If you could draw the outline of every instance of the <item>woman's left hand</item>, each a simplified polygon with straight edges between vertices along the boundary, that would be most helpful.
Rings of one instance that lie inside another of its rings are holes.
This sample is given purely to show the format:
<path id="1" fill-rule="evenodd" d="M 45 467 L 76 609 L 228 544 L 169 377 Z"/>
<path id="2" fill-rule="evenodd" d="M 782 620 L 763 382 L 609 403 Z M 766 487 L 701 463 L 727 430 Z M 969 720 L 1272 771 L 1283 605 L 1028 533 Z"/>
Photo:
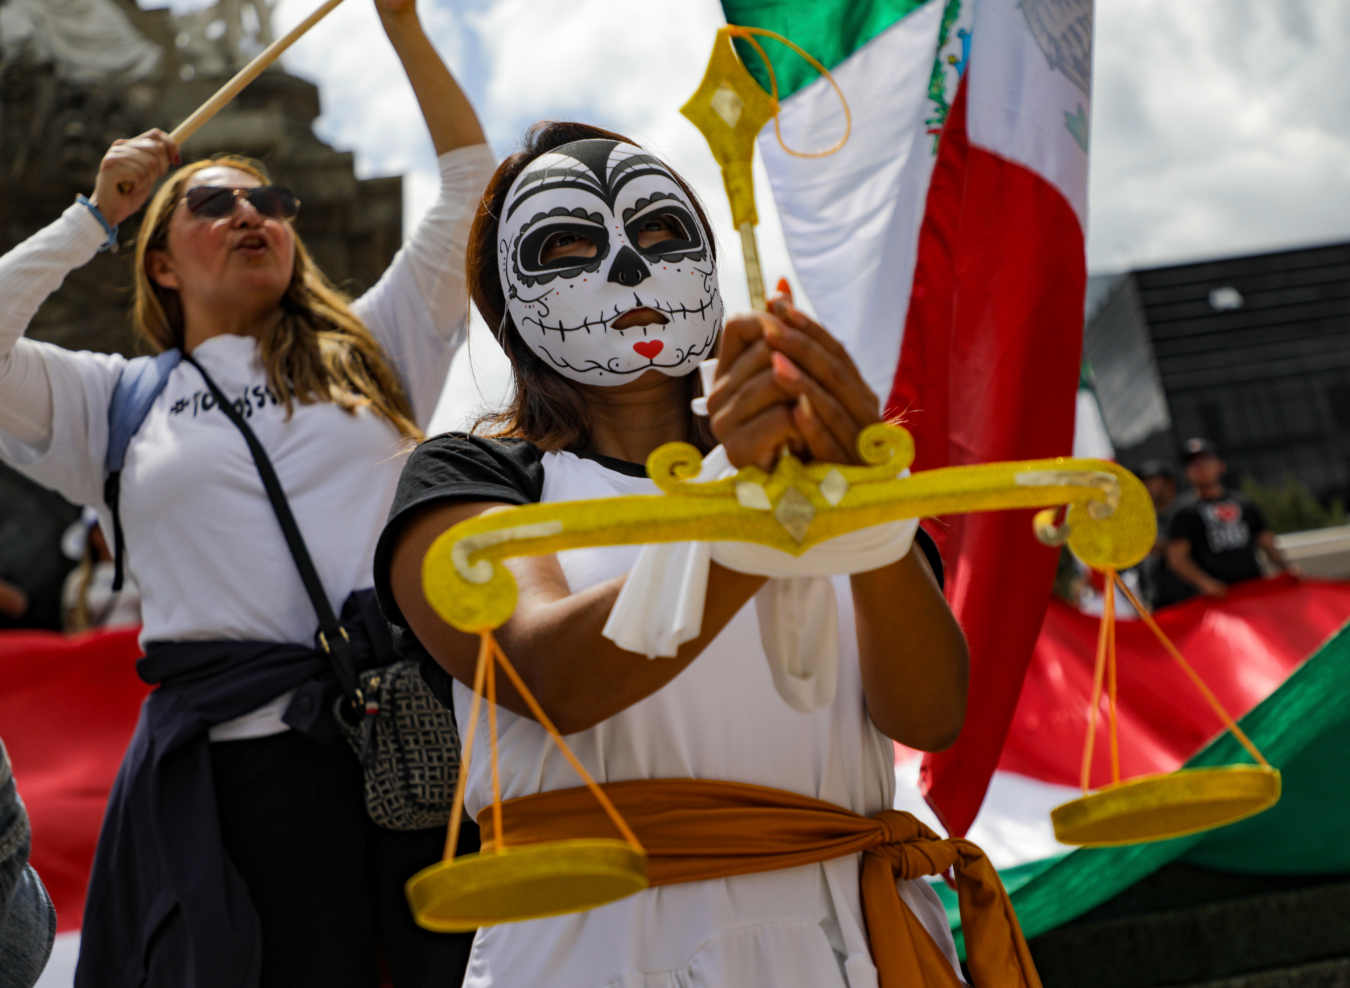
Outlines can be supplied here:
<path id="1" fill-rule="evenodd" d="M 792 415 L 813 459 L 839 463 L 861 463 L 857 447 L 858 432 L 881 419 L 879 399 L 866 384 L 848 352 L 828 331 L 793 306 L 790 294 L 786 293 L 770 302 L 769 311 L 778 318 L 766 321 L 764 340 L 773 351 L 772 360 L 775 382 L 796 400 Z"/>

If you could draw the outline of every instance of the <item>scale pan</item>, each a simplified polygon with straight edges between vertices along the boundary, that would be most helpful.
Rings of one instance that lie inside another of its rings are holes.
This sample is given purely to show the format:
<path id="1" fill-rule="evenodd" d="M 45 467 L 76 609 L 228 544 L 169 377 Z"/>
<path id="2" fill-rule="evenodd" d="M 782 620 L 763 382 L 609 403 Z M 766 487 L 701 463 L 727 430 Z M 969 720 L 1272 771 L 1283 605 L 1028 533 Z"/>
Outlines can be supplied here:
<path id="1" fill-rule="evenodd" d="M 479 927 L 583 911 L 626 897 L 647 887 L 645 854 L 625 841 L 609 839 L 577 839 L 508 847 L 498 854 L 490 850 L 437 863 L 418 872 L 404 886 L 416 923 L 436 932 L 464 932 Z"/>
<path id="2" fill-rule="evenodd" d="M 1050 811 L 1056 839 L 1064 844 L 1092 846 L 1124 845 L 1179 837 L 1230 824 L 1263 811 L 1278 801 L 1281 789 L 1280 772 L 1275 769 L 1251 764 L 1211 768 L 1185 769 L 1170 773 L 1141 777 L 1112 785 L 1057 807 Z"/>

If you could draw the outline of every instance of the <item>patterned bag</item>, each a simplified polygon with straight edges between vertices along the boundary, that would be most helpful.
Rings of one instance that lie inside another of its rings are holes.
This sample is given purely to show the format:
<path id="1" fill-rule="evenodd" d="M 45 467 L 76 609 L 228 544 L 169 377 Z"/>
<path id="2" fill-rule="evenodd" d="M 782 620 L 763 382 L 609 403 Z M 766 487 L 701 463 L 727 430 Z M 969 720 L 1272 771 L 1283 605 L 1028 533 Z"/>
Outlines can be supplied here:
<path id="1" fill-rule="evenodd" d="M 447 825 L 459 772 L 460 744 L 453 713 L 440 703 L 423 681 L 415 660 L 390 661 L 395 653 L 372 590 L 355 591 L 344 604 L 342 621 L 335 615 L 266 451 L 240 413 L 196 360 L 187 354 L 182 359 L 196 367 L 221 410 L 243 434 L 320 624 L 316 642 L 329 657 L 341 692 L 332 711 L 337 725 L 355 751 L 364 771 L 366 810 L 375 824 L 391 830 L 414 830 Z"/>
<path id="2" fill-rule="evenodd" d="M 410 830 L 446 826 L 449 817 L 460 766 L 460 742 L 453 716 L 427 688 L 415 661 L 405 660 L 358 673 L 358 690 L 365 712 L 359 723 L 351 724 L 340 709 L 349 703 L 347 697 L 338 697 L 333 717 L 360 759 L 364 770 L 365 798 L 368 814 L 377 825 L 391 830 Z"/>

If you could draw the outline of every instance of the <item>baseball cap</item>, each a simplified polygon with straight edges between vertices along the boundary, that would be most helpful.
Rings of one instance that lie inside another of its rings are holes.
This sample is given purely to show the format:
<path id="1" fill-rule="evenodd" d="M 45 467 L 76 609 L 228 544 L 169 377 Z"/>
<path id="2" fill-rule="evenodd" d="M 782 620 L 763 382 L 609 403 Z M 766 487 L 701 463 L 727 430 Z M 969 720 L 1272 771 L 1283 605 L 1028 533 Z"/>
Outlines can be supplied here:
<path id="1" fill-rule="evenodd" d="M 1214 443 L 1207 439 L 1197 437 L 1188 440 L 1183 444 L 1182 455 L 1183 462 L 1189 462 L 1193 459 L 1203 456 L 1219 457 L 1219 449 Z"/>
<path id="2" fill-rule="evenodd" d="M 1148 460 L 1138 466 L 1134 472 L 1142 481 L 1153 477 L 1165 477 L 1176 481 L 1176 470 L 1170 465 L 1160 460 Z"/>

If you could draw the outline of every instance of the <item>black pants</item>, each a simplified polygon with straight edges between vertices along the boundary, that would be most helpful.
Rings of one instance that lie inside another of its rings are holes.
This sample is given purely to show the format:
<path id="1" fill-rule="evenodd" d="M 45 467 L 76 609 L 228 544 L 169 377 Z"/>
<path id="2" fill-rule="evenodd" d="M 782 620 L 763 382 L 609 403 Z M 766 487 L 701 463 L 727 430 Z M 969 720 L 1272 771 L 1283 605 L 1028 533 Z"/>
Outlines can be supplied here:
<path id="1" fill-rule="evenodd" d="M 247 885 L 264 930 L 261 988 L 293 988 L 310 985 L 332 988 L 376 988 L 380 983 L 381 950 L 396 988 L 454 988 L 462 983 L 473 934 L 438 934 L 416 927 L 403 892 L 404 882 L 422 868 L 442 858 L 444 829 L 396 832 L 372 824 L 364 808 L 362 772 L 353 754 L 343 742 L 324 746 L 295 731 L 261 738 L 210 744 L 214 783 L 225 849 Z M 477 850 L 477 827 L 461 835 L 459 854 Z"/>

